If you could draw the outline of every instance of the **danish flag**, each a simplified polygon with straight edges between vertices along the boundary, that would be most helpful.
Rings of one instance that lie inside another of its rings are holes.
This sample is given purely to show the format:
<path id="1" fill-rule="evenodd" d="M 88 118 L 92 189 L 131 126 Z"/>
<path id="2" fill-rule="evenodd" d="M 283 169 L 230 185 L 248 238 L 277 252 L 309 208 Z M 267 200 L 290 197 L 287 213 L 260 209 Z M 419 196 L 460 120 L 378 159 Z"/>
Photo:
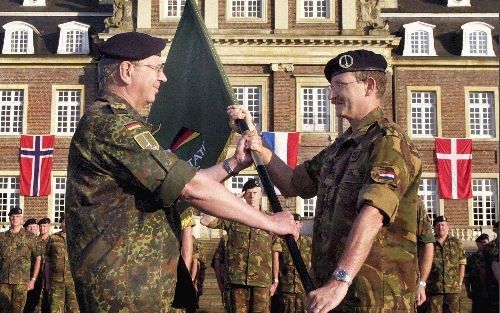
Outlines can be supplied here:
<path id="1" fill-rule="evenodd" d="M 436 138 L 435 141 L 439 187 L 441 198 L 454 199 L 467 199 L 472 197 L 471 181 L 472 163 L 472 140 L 460 138 Z"/>
<path id="2" fill-rule="evenodd" d="M 26 196 L 48 196 L 51 192 L 51 176 L 53 161 L 55 139 L 55 135 L 38 135 L 34 136 L 28 135 L 21 135 L 20 150 L 20 194 Z"/>

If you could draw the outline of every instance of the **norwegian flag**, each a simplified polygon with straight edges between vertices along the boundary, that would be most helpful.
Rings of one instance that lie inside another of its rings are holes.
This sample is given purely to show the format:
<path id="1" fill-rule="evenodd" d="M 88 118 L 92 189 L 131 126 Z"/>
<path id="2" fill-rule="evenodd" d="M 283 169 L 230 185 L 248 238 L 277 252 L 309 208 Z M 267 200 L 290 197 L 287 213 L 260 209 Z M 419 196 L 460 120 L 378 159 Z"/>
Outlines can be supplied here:
<path id="1" fill-rule="evenodd" d="M 467 199 L 472 197 L 471 179 L 472 163 L 472 140 L 460 138 L 435 138 L 435 144 L 437 163 L 437 168 L 439 180 L 439 187 L 441 198 L 452 199 Z"/>
<path id="2" fill-rule="evenodd" d="M 24 196 L 48 196 L 51 192 L 51 173 L 52 169 L 55 139 L 55 135 L 38 135 L 34 136 L 28 135 L 21 135 L 20 148 L 20 170 L 21 174 L 20 185 L 20 193 Z"/>

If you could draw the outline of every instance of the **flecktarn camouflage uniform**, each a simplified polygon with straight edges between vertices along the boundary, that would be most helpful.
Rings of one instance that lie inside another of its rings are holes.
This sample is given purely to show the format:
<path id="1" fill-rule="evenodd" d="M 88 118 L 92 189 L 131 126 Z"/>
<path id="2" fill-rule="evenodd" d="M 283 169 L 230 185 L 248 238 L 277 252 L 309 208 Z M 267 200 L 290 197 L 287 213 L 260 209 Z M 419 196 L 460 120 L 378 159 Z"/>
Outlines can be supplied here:
<path id="1" fill-rule="evenodd" d="M 448 236 L 442 245 L 437 241 L 435 242 L 433 263 L 428 281 L 427 292 L 431 295 L 429 300 L 431 312 L 459 312 L 460 296 L 461 287 L 460 284 L 460 265 L 466 265 L 466 256 L 462 245 L 459 239 L 454 237 Z"/>
<path id="2" fill-rule="evenodd" d="M 27 232 L 22 228 L 18 233 L 14 233 L 10 230 L 0 233 L 0 312 L 5 313 L 22 313 L 27 299 L 27 286 L 30 278 L 31 259 L 40 256 L 40 250 L 35 236 Z"/>
<path id="3" fill-rule="evenodd" d="M 272 283 L 272 257 L 273 251 L 281 251 L 282 249 L 277 237 L 273 236 L 262 230 L 250 227 L 233 222 L 217 219 L 207 226 L 213 228 L 221 228 L 227 231 L 227 236 L 226 251 L 225 255 L 231 291 L 231 306 L 234 312 L 239 313 L 260 312 L 265 313 L 269 312 L 270 306 L 270 293 L 269 288 Z"/>
<path id="4" fill-rule="evenodd" d="M 42 260 L 41 260 L 39 273 L 36 278 L 35 285 L 33 290 L 28 291 L 27 296 L 27 300 L 24 309 L 23 313 L 37 313 L 41 312 L 42 307 L 43 295 L 43 261 L 44 261 L 43 257 L 45 253 L 45 246 L 47 242 L 48 238 L 45 240 L 39 235 L 36 239 L 38 243 L 40 255 L 42 256 Z M 31 267 L 33 271 L 36 258 L 32 258 L 32 262 Z M 33 273 L 31 273 L 30 276 L 31 278 Z"/>
<path id="5" fill-rule="evenodd" d="M 230 288 L 229 278 L 228 273 L 226 261 L 227 257 L 226 256 L 226 248 L 227 236 L 225 233 L 221 238 L 212 258 L 211 266 L 215 269 L 215 262 L 218 261 L 220 265 L 220 270 L 222 285 L 223 290 L 221 295 L 222 299 L 223 306 L 226 313 L 231 313 Z"/>
<path id="6" fill-rule="evenodd" d="M 299 276 L 288 248 L 284 242 L 281 243 L 283 248 L 279 258 L 279 282 L 278 289 L 280 313 L 305 313 L 305 307 L 304 307 L 307 296 Z M 301 235 L 297 241 L 297 245 L 306 266 L 310 265 L 311 259 L 312 238 Z"/>
<path id="7" fill-rule="evenodd" d="M 345 243 L 354 221 L 364 205 L 370 205 L 379 209 L 384 215 L 385 224 L 375 238 L 371 250 L 359 272 L 356 276 L 345 297 L 336 310 L 340 312 L 413 312 L 415 303 L 417 288 L 416 199 L 421 170 L 421 162 L 418 153 L 408 137 L 393 123 L 384 118 L 382 108 L 377 108 L 365 116 L 355 130 L 351 127 L 331 144 L 312 159 L 300 165 L 295 169 L 292 182 L 299 195 L 304 198 L 310 198 L 317 195 L 316 213 L 314 223 L 312 258 L 312 275 L 317 287 L 324 285 L 330 278 L 344 249 Z"/>
<path id="8" fill-rule="evenodd" d="M 74 283 L 69 265 L 69 261 L 67 251 L 66 238 L 60 233 L 56 233 L 51 236 L 48 241 L 45 253 L 45 262 L 47 262 L 49 270 L 49 282 L 50 286 L 49 295 L 49 305 L 51 313 L 78 313 L 80 312 L 76 297 Z"/>
<path id="9" fill-rule="evenodd" d="M 177 198 L 187 182 L 195 175 L 196 169 L 181 161 L 173 154 L 161 149 L 151 134 L 151 128 L 125 100 L 111 95 L 105 95 L 91 106 L 80 121 L 70 146 L 66 195 L 66 213 L 68 252 L 80 308 L 84 312 L 146 312 L 157 313 L 170 312 L 174 293 L 179 255 L 180 218 L 177 211 L 169 207 Z"/>

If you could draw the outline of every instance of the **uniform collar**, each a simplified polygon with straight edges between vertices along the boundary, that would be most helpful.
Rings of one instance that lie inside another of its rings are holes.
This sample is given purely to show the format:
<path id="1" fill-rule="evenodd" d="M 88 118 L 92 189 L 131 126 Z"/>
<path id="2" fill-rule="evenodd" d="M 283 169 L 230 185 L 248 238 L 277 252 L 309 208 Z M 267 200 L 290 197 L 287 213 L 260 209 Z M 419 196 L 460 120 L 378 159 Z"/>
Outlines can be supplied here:
<path id="1" fill-rule="evenodd" d="M 371 125 L 382 119 L 384 115 L 381 107 L 377 107 L 369 113 L 364 117 L 362 119 L 358 125 L 355 129 L 351 127 L 346 131 L 346 135 L 347 139 L 351 139 L 355 141 L 355 142 L 359 142 L 361 138 L 365 136 Z"/>
<path id="2" fill-rule="evenodd" d="M 117 95 L 112 93 L 107 93 L 99 97 L 101 99 L 109 103 L 112 109 L 115 110 L 124 110 L 129 114 L 133 115 L 135 119 L 146 125 L 151 128 L 151 124 L 147 123 L 146 119 L 137 112 L 128 101 Z"/>

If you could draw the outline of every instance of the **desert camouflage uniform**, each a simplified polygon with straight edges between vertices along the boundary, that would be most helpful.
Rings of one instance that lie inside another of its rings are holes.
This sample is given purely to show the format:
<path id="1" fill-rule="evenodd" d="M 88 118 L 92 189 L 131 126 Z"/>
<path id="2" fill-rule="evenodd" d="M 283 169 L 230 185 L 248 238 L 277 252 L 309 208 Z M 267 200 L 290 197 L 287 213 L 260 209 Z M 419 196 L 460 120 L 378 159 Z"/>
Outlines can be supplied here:
<path id="1" fill-rule="evenodd" d="M 279 302 L 279 313 L 305 313 L 305 308 L 304 307 L 307 296 L 299 275 L 296 269 L 291 255 L 288 248 L 284 242 L 282 242 L 283 250 L 279 257 L 279 266 L 280 272 L 278 288 Z M 311 259 L 312 238 L 301 235 L 297 241 L 297 245 L 306 266 L 310 265 Z"/>
<path id="2" fill-rule="evenodd" d="M 47 262 L 49 269 L 49 278 L 50 289 L 49 293 L 50 313 L 76 313 L 80 312 L 79 309 L 75 293 L 75 288 L 74 283 L 69 265 L 66 242 L 65 237 L 59 232 L 51 236 L 48 241 L 45 253 L 45 261 Z"/>
<path id="3" fill-rule="evenodd" d="M 5 313 L 22 313 L 27 300 L 27 286 L 30 278 L 31 259 L 40 256 L 40 251 L 37 239 L 33 234 L 25 232 L 23 228 L 18 233 L 14 233 L 10 230 L 0 233 L 0 312 Z"/>
<path id="4" fill-rule="evenodd" d="M 197 170 L 168 151 L 161 149 L 150 133 L 151 128 L 126 101 L 116 96 L 106 95 L 91 106 L 81 119 L 70 145 L 66 194 L 66 214 L 68 251 L 80 308 L 84 312 L 151 312 L 158 313 L 169 312 L 174 293 L 179 255 L 180 218 L 177 211 L 169 206 L 174 203 L 187 182 L 193 178 Z"/>
<path id="5" fill-rule="evenodd" d="M 226 261 L 225 251 L 226 251 L 225 247 L 227 239 L 227 234 L 222 236 L 212 258 L 211 267 L 214 268 L 216 260 L 218 260 L 220 264 L 220 269 L 222 277 L 221 278 L 223 287 L 223 291 L 221 295 L 225 313 L 230 313 L 231 311 L 230 290 L 230 286 Z"/>
<path id="6" fill-rule="evenodd" d="M 487 313 L 499 313 L 499 285 L 493 273 L 491 266 L 493 262 L 499 262 L 499 237 L 486 244 L 483 250 L 484 260 L 484 266 L 486 274 L 486 286 L 488 294 L 488 308 Z"/>
<path id="7" fill-rule="evenodd" d="M 36 239 L 38 243 L 40 255 L 42 256 L 42 260 L 41 260 L 39 273 L 36 278 L 35 285 L 33 290 L 28 291 L 27 296 L 27 300 L 24 309 L 23 313 L 37 313 L 41 312 L 42 307 L 43 295 L 43 261 L 44 261 L 43 257 L 45 253 L 45 247 L 47 240 L 43 240 L 39 235 Z M 36 258 L 32 258 L 31 270 L 30 277 L 32 277 L 34 266 Z"/>
<path id="8" fill-rule="evenodd" d="M 272 257 L 273 251 L 281 251 L 281 245 L 277 237 L 273 236 L 262 230 L 250 227 L 233 222 L 216 219 L 207 227 L 216 228 L 221 228 L 227 231 L 226 257 L 226 263 L 229 274 L 229 279 L 231 291 L 231 306 L 235 313 L 259 312 L 265 313 L 269 312 L 270 306 L 270 293 L 269 288 L 272 283 Z"/>
<path id="9" fill-rule="evenodd" d="M 317 195 L 316 213 L 314 223 L 312 258 L 312 275 L 316 286 L 323 286 L 330 278 L 344 249 L 345 243 L 354 221 L 364 205 L 370 205 L 379 209 L 384 216 L 384 225 L 375 238 L 369 254 L 349 289 L 346 296 L 335 311 L 342 312 L 414 312 L 417 288 L 416 200 L 421 170 L 421 162 L 418 153 L 408 137 L 397 125 L 384 118 L 382 108 L 377 108 L 363 118 L 355 130 L 351 127 L 331 144 L 312 159 L 300 165 L 295 169 L 292 182 L 299 195 L 305 199 Z"/>
<path id="10" fill-rule="evenodd" d="M 430 295 L 429 299 L 431 312 L 459 312 L 461 286 L 460 285 L 460 265 L 466 265 L 466 258 L 464 250 L 459 239 L 454 237 L 448 236 L 442 245 L 436 240 L 434 247 L 434 256 L 432 268 L 429 276 L 427 290 Z"/>
<path id="11" fill-rule="evenodd" d="M 436 239 L 435 239 L 433 227 L 431 221 L 424 204 L 421 198 L 417 196 L 417 251 L 424 248 L 425 245 L 429 243 L 435 243 Z M 429 302 L 427 299 L 423 304 L 418 307 L 418 312 L 421 313 L 428 312 L 429 308 Z M 419 281 L 421 280 L 419 276 Z"/>

